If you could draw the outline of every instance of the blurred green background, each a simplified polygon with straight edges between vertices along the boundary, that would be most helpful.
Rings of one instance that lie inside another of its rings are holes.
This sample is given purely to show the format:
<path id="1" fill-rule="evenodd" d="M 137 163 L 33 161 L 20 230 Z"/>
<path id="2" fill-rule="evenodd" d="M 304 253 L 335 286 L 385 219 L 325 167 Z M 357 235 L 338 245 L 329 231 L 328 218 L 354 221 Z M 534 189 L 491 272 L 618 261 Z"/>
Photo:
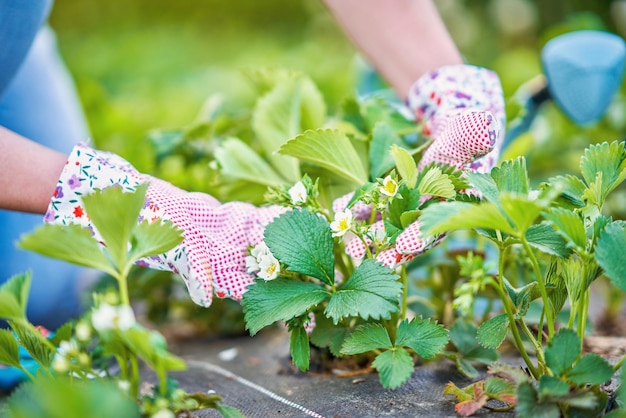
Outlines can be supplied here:
<path id="1" fill-rule="evenodd" d="M 153 128 L 177 128 L 191 122 L 206 98 L 213 93 L 221 93 L 235 106 L 249 106 L 255 95 L 240 70 L 269 66 L 292 68 L 305 72 L 318 84 L 331 111 L 339 106 L 341 99 L 353 93 L 355 50 L 337 27 L 320 0 L 275 0 L 264 2 L 241 0 L 229 2 L 214 0 L 181 0 L 174 2 L 159 0 L 57 0 L 50 21 L 57 32 L 62 53 L 76 80 L 96 146 L 122 154 L 141 170 L 158 173 L 151 148 L 144 135 Z M 499 72 L 507 97 L 522 83 L 541 71 L 539 57 L 540 48 L 551 36 L 571 30 L 593 28 L 626 34 L 626 2 L 603 0 L 555 0 L 548 2 L 536 0 L 436 0 L 437 5 L 451 33 L 468 62 L 489 67 Z M 527 154 L 536 173 L 553 174 L 564 170 L 549 156 L 556 151 L 565 166 L 578 160 L 581 150 L 590 142 L 618 139 L 625 129 L 623 95 L 617 95 L 605 121 L 584 130 L 570 125 L 559 112 L 547 106 L 543 113 L 548 118 L 539 120 L 536 136 L 514 152 Z M 414 40 L 417 49 L 422 40 Z"/>
<path id="2" fill-rule="evenodd" d="M 182 158 L 159 161 L 147 135 L 154 129 L 174 130 L 191 124 L 208 96 L 219 92 L 234 112 L 250 112 L 259 93 L 244 75 L 246 70 L 268 67 L 280 67 L 298 70 L 309 75 L 321 90 L 331 115 L 339 109 L 344 98 L 352 96 L 356 80 L 356 51 L 338 28 L 320 0 L 223 1 L 217 0 L 56 0 L 50 23 L 56 31 L 62 53 L 76 81 L 96 147 L 121 154 L 143 172 L 148 172 L 188 189 L 203 190 L 205 175 L 201 172 L 196 182 L 189 179 L 195 175 Z M 590 0 L 435 0 L 452 36 L 469 63 L 494 69 L 500 76 L 508 100 L 522 83 L 541 73 L 540 52 L 546 41 L 559 34 L 579 29 L 602 29 L 624 36 L 626 32 L 626 1 Z M 626 89 L 623 83 L 621 90 L 614 98 L 605 116 L 600 122 L 583 128 L 573 124 L 552 104 L 543 106 L 529 133 L 515 142 L 504 157 L 526 156 L 532 181 L 536 184 L 556 174 L 579 174 L 578 164 L 582 150 L 592 143 L 626 139 Z M 146 289 L 153 291 L 151 309 L 160 320 L 173 313 L 157 307 L 175 294 L 170 278 L 160 273 L 144 271 L 142 296 L 147 298 Z M 223 321 L 231 321 L 222 329 L 240 329 L 239 307 L 221 301 L 215 303 L 211 311 Z M 626 218 L 626 190 L 612 193 L 609 210 L 616 218 Z M 187 307 L 187 313 L 178 315 L 190 324 L 189 308 L 198 316 L 206 315 L 205 310 Z M 195 168 L 207 172 L 208 164 L 201 159 Z M 180 288 L 180 304 L 191 304 Z M 415 39 L 415 48 L 431 40 Z M 208 321 L 200 319 L 200 327 L 207 326 Z"/>

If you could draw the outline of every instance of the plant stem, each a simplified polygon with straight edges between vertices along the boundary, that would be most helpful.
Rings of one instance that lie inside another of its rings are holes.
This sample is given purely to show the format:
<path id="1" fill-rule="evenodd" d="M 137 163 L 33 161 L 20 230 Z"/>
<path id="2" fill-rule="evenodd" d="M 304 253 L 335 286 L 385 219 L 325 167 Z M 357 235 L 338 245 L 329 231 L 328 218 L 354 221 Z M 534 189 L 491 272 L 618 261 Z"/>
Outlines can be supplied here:
<path id="1" fill-rule="evenodd" d="M 494 286 L 498 292 L 502 301 L 505 312 L 509 321 L 510 329 L 513 335 L 516 347 L 524 360 L 534 378 L 539 379 L 539 374 L 536 367 L 532 362 L 523 344 L 510 303 L 510 300 L 504 286 L 504 277 L 503 273 L 504 267 L 504 256 L 505 248 L 499 246 L 498 249 L 499 254 L 498 261 L 498 282 L 496 286 Z"/>
<path id="2" fill-rule="evenodd" d="M 622 365 L 626 359 L 626 355 L 624 355 L 613 367 L 614 372 L 617 372 L 622 366 Z"/>
<path id="3" fill-rule="evenodd" d="M 132 377 L 131 380 L 131 393 L 133 393 L 134 397 L 137 398 L 139 394 L 139 380 L 140 378 L 139 373 L 139 369 L 137 356 L 135 353 L 131 353 L 130 358 L 132 372 L 131 370 Z"/>
<path id="4" fill-rule="evenodd" d="M 555 324 L 553 313 L 550 300 L 548 296 L 539 265 L 535 255 L 525 237 L 522 236 L 520 240 L 527 253 L 532 265 L 540 291 L 543 303 L 543 309 L 545 313 L 548 327 L 548 342 L 550 342 L 554 336 Z M 543 329 L 539 329 L 540 334 Z"/>
<path id="5" fill-rule="evenodd" d="M 407 277 L 406 266 L 404 263 L 401 268 L 400 275 L 402 283 L 403 288 L 402 301 L 402 305 L 401 309 L 400 320 L 406 319 L 407 308 L 408 304 L 407 299 L 408 301 L 408 285 L 407 287 L 408 282 Z"/>
<path id="6" fill-rule="evenodd" d="M 582 350 L 584 342 L 584 337 L 586 325 L 589 302 L 590 291 L 588 287 L 583 294 L 580 301 L 579 300 L 577 308 L 578 314 L 578 327 L 577 331 L 580 339 L 580 345 Z"/>
<path id="7" fill-rule="evenodd" d="M 121 303 L 123 305 L 130 306 L 130 301 L 128 289 L 127 277 L 125 274 L 121 273 L 117 275 L 116 275 L 115 279 L 116 277 L 118 283 Z"/>

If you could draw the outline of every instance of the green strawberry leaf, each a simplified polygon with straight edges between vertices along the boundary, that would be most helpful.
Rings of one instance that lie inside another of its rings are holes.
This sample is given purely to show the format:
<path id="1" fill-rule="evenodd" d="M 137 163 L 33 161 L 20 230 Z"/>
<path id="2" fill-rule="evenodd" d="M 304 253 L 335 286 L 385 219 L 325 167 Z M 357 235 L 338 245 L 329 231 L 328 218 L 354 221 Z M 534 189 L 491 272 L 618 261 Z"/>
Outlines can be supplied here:
<path id="1" fill-rule="evenodd" d="M 340 350 L 341 354 L 348 355 L 358 354 L 379 349 L 391 349 L 393 346 L 387 331 L 381 323 L 370 323 L 358 327 L 344 342 Z"/>
<path id="2" fill-rule="evenodd" d="M 623 261 L 626 260 L 626 231 L 622 222 L 614 222 L 607 225 L 597 241 L 595 248 L 595 255 L 598 263 L 604 271 L 604 274 L 618 287 L 623 290 L 626 290 L 626 263 Z"/>
<path id="3" fill-rule="evenodd" d="M 376 124 L 372 133 L 372 138 L 369 149 L 370 179 L 373 180 L 382 176 L 394 167 L 394 155 L 390 151 L 391 148 L 395 149 L 402 145 L 402 141 L 389 125 L 383 122 Z M 415 168 L 415 163 L 411 157 L 411 159 Z"/>
<path id="4" fill-rule="evenodd" d="M 478 329 L 477 336 L 478 341 L 483 347 L 496 349 L 502 344 L 508 332 L 509 320 L 506 314 L 500 314 L 482 323 Z"/>
<path id="5" fill-rule="evenodd" d="M 578 337 L 574 331 L 566 328 L 563 328 L 555 335 L 545 351 L 545 355 L 546 363 L 557 377 L 571 369 L 581 352 L 580 341 Z"/>
<path id="6" fill-rule="evenodd" d="M 391 150 L 390 152 L 395 162 L 396 168 L 402 179 L 404 179 L 409 188 L 414 188 L 416 184 L 418 173 L 415 160 L 414 159 L 410 152 L 405 149 L 398 146 L 391 146 Z"/>
<path id="7" fill-rule="evenodd" d="M 279 186 L 286 183 L 285 179 L 273 169 L 271 165 L 244 142 L 236 138 L 228 138 L 214 152 L 215 158 L 220 165 L 222 174 L 230 178 L 239 179 L 268 186 Z"/>
<path id="8" fill-rule="evenodd" d="M 317 278 L 330 286 L 334 285 L 334 241 L 329 224 L 321 217 L 305 210 L 295 209 L 281 215 L 268 225 L 264 232 L 264 241 L 274 256 L 281 262 L 286 265 L 288 270 Z"/>
<path id="9" fill-rule="evenodd" d="M 308 130 L 285 143 L 278 149 L 279 154 L 295 157 L 303 161 L 311 163 L 327 169 L 358 186 L 368 181 L 367 173 L 359 156 L 353 145 L 345 134 L 339 130 L 325 129 L 317 129 L 315 130 Z"/>
<path id="10" fill-rule="evenodd" d="M 372 318 L 374 319 L 389 318 L 391 313 L 398 311 L 398 300 L 402 286 L 397 280 L 399 276 L 387 267 L 371 259 L 367 259 L 357 267 L 346 283 L 332 295 L 325 310 L 325 315 L 333 320 L 336 325 L 343 318 L 350 316 L 358 316 L 364 319 Z"/>
<path id="11" fill-rule="evenodd" d="M 574 367 L 567 375 L 567 379 L 578 385 L 599 385 L 604 383 L 611 379 L 614 373 L 613 368 L 606 359 L 596 354 L 587 354 L 580 359 Z"/>
<path id="12" fill-rule="evenodd" d="M 304 314 L 311 308 L 325 300 L 329 295 L 328 291 L 314 283 L 301 282 L 284 278 L 278 278 L 271 281 L 265 281 L 258 279 L 250 286 L 244 295 L 242 302 L 246 327 L 252 335 L 256 334 L 260 329 L 277 321 L 286 321 Z"/>
<path id="13" fill-rule="evenodd" d="M 386 351 L 378 355 L 375 359 L 372 365 L 378 372 L 382 386 L 389 389 L 394 389 L 400 386 L 407 381 L 413 372 L 414 368 L 413 358 L 403 349 L 399 348 Z"/>
<path id="14" fill-rule="evenodd" d="M 21 369 L 19 350 L 17 341 L 12 331 L 5 329 L 0 329 L 0 364 L 16 367 Z"/>
<path id="15" fill-rule="evenodd" d="M 413 318 L 410 322 L 406 319 L 401 322 L 398 327 L 395 347 L 401 347 L 406 346 L 412 349 L 423 358 L 428 359 L 433 358 L 441 352 L 449 340 L 448 332 L 442 325 L 429 321 L 431 319 Z"/>

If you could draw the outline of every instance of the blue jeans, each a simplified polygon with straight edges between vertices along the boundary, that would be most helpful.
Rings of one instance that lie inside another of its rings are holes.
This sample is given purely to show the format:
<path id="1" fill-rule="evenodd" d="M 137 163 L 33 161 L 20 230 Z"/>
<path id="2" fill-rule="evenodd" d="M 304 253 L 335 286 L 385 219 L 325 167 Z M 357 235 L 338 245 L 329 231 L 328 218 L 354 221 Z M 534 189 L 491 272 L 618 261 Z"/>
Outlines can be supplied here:
<path id="1" fill-rule="evenodd" d="M 0 125 L 50 148 L 69 153 L 75 143 L 87 140 L 89 136 L 86 122 L 72 81 L 57 52 L 55 36 L 51 29 L 43 25 L 38 31 L 34 41 L 13 75 L 7 75 L 7 66 L 0 75 Z M 16 274 L 31 270 L 33 279 L 27 313 L 31 322 L 54 329 L 81 312 L 80 294 L 87 277 L 94 277 L 94 272 L 17 248 L 15 243 L 21 235 L 29 232 L 42 223 L 44 216 L 5 211 L 0 211 L 0 283 Z M 19 51 L 11 57 L 0 57 L 10 63 L 19 59 Z M 0 0 L 0 15 L 5 4 Z M 28 160 L 23 163 L 28 167 Z"/>

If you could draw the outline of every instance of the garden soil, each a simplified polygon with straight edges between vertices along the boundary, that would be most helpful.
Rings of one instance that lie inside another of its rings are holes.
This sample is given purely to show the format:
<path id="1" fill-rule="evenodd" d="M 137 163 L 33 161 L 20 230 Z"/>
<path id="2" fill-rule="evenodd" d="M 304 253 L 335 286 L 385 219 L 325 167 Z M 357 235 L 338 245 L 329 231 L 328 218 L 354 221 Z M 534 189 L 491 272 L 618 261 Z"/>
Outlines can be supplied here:
<path id="1" fill-rule="evenodd" d="M 171 374 L 187 392 L 214 390 L 223 398 L 223 403 L 237 408 L 247 417 L 324 417 L 328 418 L 403 417 L 458 417 L 454 409 L 455 401 L 453 397 L 442 395 L 446 384 L 452 382 L 461 387 L 473 382 L 458 372 L 452 361 L 444 360 L 418 366 L 409 381 L 396 390 L 383 389 L 376 373 L 353 373 L 348 377 L 341 377 L 334 373 L 304 373 L 294 370 L 289 361 L 289 339 L 286 331 L 277 328 L 265 330 L 253 337 L 242 337 L 209 341 L 196 340 L 176 343 L 171 349 L 188 362 L 188 370 Z M 505 418 L 513 417 L 514 413 L 491 412 L 485 409 L 474 415 L 478 417 L 491 416 Z M 219 417 L 218 413 L 211 409 L 193 412 L 193 417 Z"/>

